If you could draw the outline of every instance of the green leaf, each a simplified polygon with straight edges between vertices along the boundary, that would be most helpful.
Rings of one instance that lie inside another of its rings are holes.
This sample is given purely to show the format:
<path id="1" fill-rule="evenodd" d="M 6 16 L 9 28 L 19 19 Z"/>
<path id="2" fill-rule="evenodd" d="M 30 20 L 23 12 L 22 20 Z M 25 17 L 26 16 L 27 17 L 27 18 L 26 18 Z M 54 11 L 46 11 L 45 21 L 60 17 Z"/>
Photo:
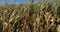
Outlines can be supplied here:
<path id="1" fill-rule="evenodd" d="M 17 23 L 18 23 L 20 19 L 20 16 L 18 16 L 15 18 L 15 22 L 13 24 L 13 28 L 16 24 Z"/>

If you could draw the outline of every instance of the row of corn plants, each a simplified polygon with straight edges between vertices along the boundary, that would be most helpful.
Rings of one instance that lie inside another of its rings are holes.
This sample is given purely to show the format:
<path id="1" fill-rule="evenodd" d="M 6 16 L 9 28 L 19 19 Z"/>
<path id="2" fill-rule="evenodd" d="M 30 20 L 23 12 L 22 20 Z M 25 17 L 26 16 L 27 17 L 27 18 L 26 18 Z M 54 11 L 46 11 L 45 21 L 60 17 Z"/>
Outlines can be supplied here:
<path id="1" fill-rule="evenodd" d="M 53 2 L 55 1 L 51 2 L 45 1 L 47 2 L 42 2 L 36 3 L 38 4 L 32 3 L 30 2 L 26 4 L 14 5 L 4 5 L 0 7 L 0 32 L 60 32 L 60 25 L 59 27 L 60 23 L 60 2 L 59 1 L 57 2 Z"/>

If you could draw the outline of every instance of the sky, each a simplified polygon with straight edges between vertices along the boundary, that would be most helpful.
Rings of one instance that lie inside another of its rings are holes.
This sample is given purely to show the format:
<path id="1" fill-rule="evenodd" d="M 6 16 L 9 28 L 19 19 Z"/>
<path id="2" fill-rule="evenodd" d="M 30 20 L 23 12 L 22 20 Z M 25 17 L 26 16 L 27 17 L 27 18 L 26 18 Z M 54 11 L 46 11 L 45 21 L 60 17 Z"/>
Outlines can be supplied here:
<path id="1" fill-rule="evenodd" d="M 4 4 L 6 2 L 7 4 L 11 4 L 15 1 L 13 0 L 0 0 L 0 5 Z M 15 3 L 18 4 L 22 4 L 20 3 L 25 4 L 29 2 L 29 0 L 28 0 L 16 0 Z M 41 0 L 34 0 L 35 3 L 39 2 Z M 49 0 L 50 3 L 52 0 Z"/>

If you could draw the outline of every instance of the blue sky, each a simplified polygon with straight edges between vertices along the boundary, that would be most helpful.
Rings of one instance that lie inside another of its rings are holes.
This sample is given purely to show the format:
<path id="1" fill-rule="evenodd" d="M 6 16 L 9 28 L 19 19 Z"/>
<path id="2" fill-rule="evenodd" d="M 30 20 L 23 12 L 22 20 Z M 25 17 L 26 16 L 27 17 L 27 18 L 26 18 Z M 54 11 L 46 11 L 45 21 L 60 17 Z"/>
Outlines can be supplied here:
<path id="1" fill-rule="evenodd" d="M 22 3 L 24 4 L 30 1 L 28 0 L 16 0 L 15 3 L 17 4 L 21 4 Z M 14 0 L 7 0 L 8 5 L 9 4 L 12 4 Z"/>
<path id="2" fill-rule="evenodd" d="M 28 0 L 16 0 L 15 3 L 17 4 L 21 4 L 21 3 L 25 4 L 30 1 Z M 11 4 L 15 1 L 13 0 L 0 0 L 0 4 L 2 4 L 6 1 L 7 4 Z"/>
<path id="3" fill-rule="evenodd" d="M 11 4 L 15 1 L 13 0 L 0 0 L 0 5 L 4 3 L 6 1 L 7 4 Z M 15 3 L 17 4 L 21 4 L 21 3 L 25 4 L 29 2 L 29 0 L 16 0 Z M 33 2 L 39 2 L 41 0 L 36 0 Z M 53 0 L 48 0 L 51 2 Z"/>

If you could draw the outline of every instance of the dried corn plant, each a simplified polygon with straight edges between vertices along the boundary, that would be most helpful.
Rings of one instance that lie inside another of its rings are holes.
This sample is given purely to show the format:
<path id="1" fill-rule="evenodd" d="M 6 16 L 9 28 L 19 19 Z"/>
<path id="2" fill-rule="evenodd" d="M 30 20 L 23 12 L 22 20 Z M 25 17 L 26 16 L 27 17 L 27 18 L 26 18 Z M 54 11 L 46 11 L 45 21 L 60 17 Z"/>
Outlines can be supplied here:
<path id="1" fill-rule="evenodd" d="M 14 5 L 7 5 L 9 4 L 1 6 L 0 9 L 0 32 L 60 32 L 60 1 L 59 3 L 60 0 L 57 1 L 59 2 L 51 1 L 53 2 L 48 2 L 48 0 L 44 1 L 46 2 L 33 3 L 35 2 L 30 2 L 26 4 Z M 31 0 L 31 1 L 32 1 L 33 0 Z"/>

